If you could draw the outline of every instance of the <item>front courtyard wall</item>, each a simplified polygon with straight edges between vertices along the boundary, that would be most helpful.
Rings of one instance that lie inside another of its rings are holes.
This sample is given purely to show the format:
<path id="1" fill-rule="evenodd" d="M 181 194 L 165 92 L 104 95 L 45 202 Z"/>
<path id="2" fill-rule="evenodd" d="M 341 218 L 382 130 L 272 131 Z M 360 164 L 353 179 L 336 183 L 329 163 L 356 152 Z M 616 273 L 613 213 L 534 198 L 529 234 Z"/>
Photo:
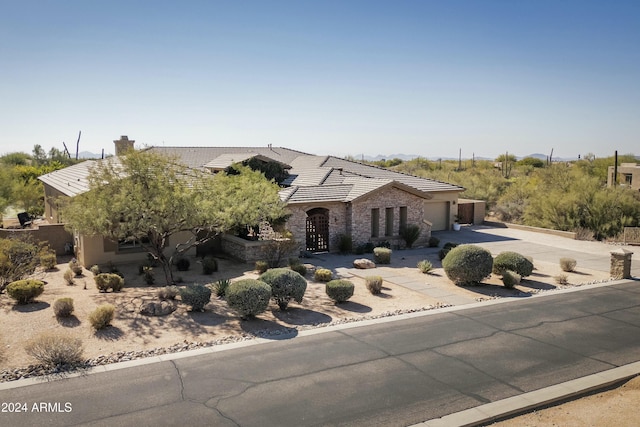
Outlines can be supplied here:
<path id="1" fill-rule="evenodd" d="M 143 261 L 147 260 L 147 252 L 143 250 L 124 250 L 118 251 L 117 244 L 100 236 L 92 236 L 76 235 L 74 240 L 76 255 L 80 263 L 87 268 L 95 264 L 101 265 L 109 263 L 117 264 L 122 263 Z M 164 252 L 166 256 L 170 256 L 174 252 L 176 244 L 187 242 L 192 235 L 190 232 L 182 232 L 171 236 Z M 195 247 L 188 250 L 186 254 L 191 256 L 195 256 Z"/>

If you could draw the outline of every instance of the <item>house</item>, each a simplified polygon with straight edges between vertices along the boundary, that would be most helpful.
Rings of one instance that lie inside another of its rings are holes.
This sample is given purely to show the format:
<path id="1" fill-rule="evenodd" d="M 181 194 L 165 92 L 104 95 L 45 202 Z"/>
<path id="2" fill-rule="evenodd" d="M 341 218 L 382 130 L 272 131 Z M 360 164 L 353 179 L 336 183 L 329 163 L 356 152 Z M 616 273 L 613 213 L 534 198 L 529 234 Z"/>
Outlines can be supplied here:
<path id="1" fill-rule="evenodd" d="M 622 163 L 617 169 L 619 177 L 617 183 L 622 186 L 626 186 L 636 190 L 640 190 L 640 164 L 634 163 Z M 610 187 L 615 184 L 614 166 L 608 166 L 608 176 L 607 185 Z"/>
<path id="2" fill-rule="evenodd" d="M 264 162 L 274 162 L 289 173 L 281 184 L 280 198 L 287 204 L 290 215 L 286 227 L 302 245 L 301 249 L 311 252 L 337 251 L 341 236 L 350 236 L 354 245 L 387 242 L 394 246 L 403 246 L 400 230 L 413 223 L 422 230 L 417 245 L 426 242 L 433 231 L 450 229 L 457 214 L 458 195 L 465 189 L 455 185 L 401 173 L 332 156 L 320 156 L 269 145 L 265 147 L 152 147 L 147 150 L 175 158 L 190 168 L 215 173 L 223 170 L 235 163 L 253 159 Z M 72 197 L 88 190 L 87 177 L 91 168 L 98 161 L 87 161 L 39 177 L 45 186 L 45 217 L 52 222 L 63 222 L 64 218 L 57 208 L 56 199 L 60 197 Z M 74 236 L 78 258 L 85 265 L 110 261 L 141 259 L 134 249 L 106 241 L 98 236 Z M 249 242 L 234 236 L 224 235 L 221 248 L 248 262 L 259 258 L 259 242 Z M 116 157 L 134 146 L 132 141 L 124 136 L 116 143 Z"/>

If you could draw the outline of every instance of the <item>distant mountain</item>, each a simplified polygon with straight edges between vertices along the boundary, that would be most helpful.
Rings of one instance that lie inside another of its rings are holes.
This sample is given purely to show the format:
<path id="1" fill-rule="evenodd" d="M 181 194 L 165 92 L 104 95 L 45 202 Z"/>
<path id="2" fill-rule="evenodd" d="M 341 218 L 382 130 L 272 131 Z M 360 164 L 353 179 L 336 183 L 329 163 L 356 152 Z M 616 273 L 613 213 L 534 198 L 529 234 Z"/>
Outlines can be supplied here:
<path id="1" fill-rule="evenodd" d="M 431 161 L 440 160 L 458 160 L 458 157 L 448 157 L 428 156 L 424 156 L 413 154 L 397 154 L 383 155 L 379 154 L 375 156 L 366 155 L 362 154 L 359 154 L 353 157 L 357 160 L 373 161 L 388 160 L 397 158 L 404 161 L 408 161 L 419 157 L 424 158 Z M 495 160 L 492 158 L 484 157 L 480 157 L 476 156 L 475 159 L 478 160 Z M 463 157 L 463 160 L 469 160 L 469 157 Z"/>
<path id="2" fill-rule="evenodd" d="M 102 155 L 101 153 L 96 154 L 88 151 L 81 151 L 83 152 L 79 152 L 78 157 L 81 159 L 99 159 L 103 156 Z M 105 153 L 105 157 L 109 155 L 109 153 Z M 74 154 L 72 154 L 73 158 Z"/>

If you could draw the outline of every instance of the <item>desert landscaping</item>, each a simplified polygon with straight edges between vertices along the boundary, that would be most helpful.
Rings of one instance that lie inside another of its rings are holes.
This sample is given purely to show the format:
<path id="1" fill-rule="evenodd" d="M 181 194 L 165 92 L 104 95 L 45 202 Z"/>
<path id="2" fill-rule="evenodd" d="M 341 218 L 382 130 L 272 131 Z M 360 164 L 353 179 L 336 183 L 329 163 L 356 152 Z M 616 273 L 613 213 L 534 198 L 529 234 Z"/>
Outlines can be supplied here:
<path id="1" fill-rule="evenodd" d="M 0 308 L 3 317 L 2 340 L 3 359 L 0 365 L 0 381 L 11 381 L 43 372 L 24 350 L 25 343 L 44 331 L 61 331 L 82 339 L 87 365 L 96 365 L 254 338 L 287 335 L 295 336 L 296 331 L 344 322 L 349 322 L 410 312 L 435 309 L 448 305 L 437 299 L 385 280 L 381 294 L 373 295 L 366 289 L 364 277 L 375 274 L 379 268 L 395 268 L 399 273 L 480 301 L 504 297 L 524 297 L 541 292 L 610 280 L 605 273 L 580 267 L 567 275 L 568 284 L 561 286 L 555 282 L 561 271 L 558 265 L 535 261 L 535 272 L 514 289 L 506 289 L 494 274 L 481 286 L 463 287 L 454 285 L 446 276 L 433 250 L 426 257 L 434 262 L 434 270 L 427 275 L 399 260 L 387 266 L 369 270 L 358 270 L 358 276 L 350 269 L 354 256 L 334 256 L 344 260 L 344 268 L 334 268 L 334 277 L 345 276 L 355 284 L 355 293 L 348 302 L 337 304 L 325 294 L 325 283 L 313 281 L 313 270 L 322 266 L 316 259 L 303 260 L 310 272 L 306 275 L 308 285 L 302 304 L 292 302 L 286 311 L 281 311 L 273 301 L 267 311 L 250 320 L 243 320 L 229 308 L 224 300 L 213 295 L 203 312 L 190 312 L 188 307 L 175 300 L 175 311 L 165 316 L 150 316 L 139 313 L 145 301 L 158 301 L 157 293 L 162 286 L 145 284 L 136 264 L 117 266 L 125 278 L 125 287 L 119 292 L 98 292 L 91 270 L 86 270 L 69 285 L 62 276 L 70 259 L 60 258 L 56 269 L 35 272 L 34 278 L 45 281 L 45 292 L 32 303 L 18 306 L 5 294 L 0 297 Z M 631 382 L 617 390 L 606 392 L 603 397 L 593 396 L 566 404 L 575 406 L 583 402 L 592 413 L 591 417 L 579 418 L 570 416 L 572 408 L 564 405 L 522 416 L 523 422 L 510 420 L 499 425 L 560 425 L 608 425 L 603 422 L 593 422 L 597 413 L 603 416 L 594 404 L 615 405 L 616 420 L 625 411 L 619 407 L 628 399 L 631 405 L 638 400 L 637 382 Z M 202 274 L 201 259 L 191 258 L 190 270 L 176 273 L 181 285 L 190 283 L 211 284 L 220 279 L 258 278 L 258 274 L 251 265 L 218 257 L 218 271 L 210 275 Z M 116 307 L 116 314 L 111 326 L 96 332 L 87 320 L 88 314 L 101 304 L 109 302 Z M 75 310 L 71 317 L 57 320 L 52 308 L 54 301 L 62 297 L 73 297 Z M 402 260 L 415 255 L 415 251 L 399 251 Z M 162 282 L 161 271 L 156 271 L 156 282 Z M 554 421 L 544 424 L 545 416 Z M 584 415 L 588 409 L 577 409 Z"/>

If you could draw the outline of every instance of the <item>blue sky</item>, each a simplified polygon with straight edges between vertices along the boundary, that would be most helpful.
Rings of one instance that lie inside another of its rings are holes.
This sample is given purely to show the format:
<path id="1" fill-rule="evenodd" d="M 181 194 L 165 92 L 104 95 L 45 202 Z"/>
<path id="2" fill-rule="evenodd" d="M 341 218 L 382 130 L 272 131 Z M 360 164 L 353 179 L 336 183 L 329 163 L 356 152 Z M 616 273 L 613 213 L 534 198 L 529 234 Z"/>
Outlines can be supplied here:
<path id="1" fill-rule="evenodd" d="M 103 1 L 24 1 L 1 1 L 0 28 L 0 153 L 31 150 L 34 144 L 62 149 L 63 140 L 73 152 L 78 131 L 82 130 L 81 150 L 113 152 L 113 140 L 125 134 L 141 145 L 192 146 L 282 146 L 317 154 L 351 155 L 407 153 L 433 158 L 477 155 L 491 158 L 507 151 L 520 156 L 542 152 L 570 158 L 591 152 L 602 157 L 614 152 L 640 154 L 640 2 L 636 1 L 375 1 Z"/>

